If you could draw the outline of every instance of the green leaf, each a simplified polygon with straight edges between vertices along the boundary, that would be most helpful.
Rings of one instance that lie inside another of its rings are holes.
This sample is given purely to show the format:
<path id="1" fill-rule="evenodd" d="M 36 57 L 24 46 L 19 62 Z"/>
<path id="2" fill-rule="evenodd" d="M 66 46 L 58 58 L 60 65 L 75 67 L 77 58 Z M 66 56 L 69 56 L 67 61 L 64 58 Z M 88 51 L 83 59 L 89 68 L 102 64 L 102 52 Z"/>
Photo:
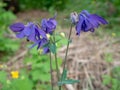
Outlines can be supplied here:
<path id="1" fill-rule="evenodd" d="M 58 86 L 61 86 L 65 84 L 72 84 L 80 82 L 81 81 L 77 80 L 70 79 L 68 80 L 63 80 L 62 82 L 58 82 Z"/>
<path id="2" fill-rule="evenodd" d="M 49 47 L 51 52 L 54 54 L 56 53 L 56 45 L 54 44 L 50 44 Z"/>
<path id="3" fill-rule="evenodd" d="M 104 75 L 103 78 L 103 84 L 106 85 L 110 84 L 112 79 L 113 78 L 108 75 Z"/>
<path id="4" fill-rule="evenodd" d="M 64 69 L 63 74 L 61 80 L 62 81 L 66 80 L 67 78 L 67 71 L 68 70 Z"/>
<path id="5" fill-rule="evenodd" d="M 7 77 L 7 73 L 4 71 L 0 71 L 0 83 L 6 83 Z"/>

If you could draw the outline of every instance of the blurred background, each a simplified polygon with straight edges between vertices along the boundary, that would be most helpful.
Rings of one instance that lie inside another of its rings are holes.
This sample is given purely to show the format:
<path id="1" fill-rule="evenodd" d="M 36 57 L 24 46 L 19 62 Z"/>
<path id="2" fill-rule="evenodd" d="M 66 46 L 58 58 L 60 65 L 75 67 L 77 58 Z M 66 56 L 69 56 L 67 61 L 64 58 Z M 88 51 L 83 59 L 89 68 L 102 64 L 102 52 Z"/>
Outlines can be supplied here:
<path id="1" fill-rule="evenodd" d="M 65 32 L 67 37 L 69 30 L 69 24 L 70 26 L 69 17 L 70 13 L 75 11 L 78 13 L 85 9 L 91 13 L 95 13 L 105 18 L 110 24 L 103 26 L 98 29 L 93 33 L 90 32 L 86 33 L 82 33 L 79 37 L 75 35 L 75 30 L 73 30 L 72 38 L 72 42 L 70 45 L 70 50 L 69 50 L 67 63 L 68 69 L 68 78 L 79 79 L 81 82 L 73 85 L 65 85 L 62 90 L 120 90 L 120 0 L 0 0 L 0 90 L 50 90 L 50 78 L 49 57 L 46 55 L 40 55 L 40 51 L 35 48 L 29 51 L 28 52 L 28 48 L 31 44 L 24 39 L 21 40 L 17 39 L 14 33 L 10 31 L 9 27 L 12 23 L 19 22 L 37 21 L 38 23 L 43 18 L 48 18 L 53 16 L 57 11 L 57 22 L 58 20 L 57 32 Z M 64 54 L 66 49 L 66 45 L 60 45 L 63 46 L 58 49 L 58 61 L 61 72 Z M 53 64 L 53 68 L 54 84 L 56 86 L 56 81 L 55 64 Z M 66 44 L 66 40 L 64 40 L 60 43 Z M 55 90 L 59 90 L 56 87 Z M 55 63 L 54 60 L 53 58 L 53 63 Z"/>

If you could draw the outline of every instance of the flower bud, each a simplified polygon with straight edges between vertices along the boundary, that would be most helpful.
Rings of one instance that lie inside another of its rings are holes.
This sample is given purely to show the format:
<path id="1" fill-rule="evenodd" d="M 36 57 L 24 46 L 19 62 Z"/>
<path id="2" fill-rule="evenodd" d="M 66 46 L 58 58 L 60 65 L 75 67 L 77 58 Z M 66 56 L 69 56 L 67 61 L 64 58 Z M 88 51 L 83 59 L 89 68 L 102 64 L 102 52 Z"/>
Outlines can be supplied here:
<path id="1" fill-rule="evenodd" d="M 50 39 L 50 34 L 46 34 L 47 38 Z"/>
<path id="2" fill-rule="evenodd" d="M 65 37 L 65 33 L 63 31 L 62 33 L 61 31 L 60 36 Z"/>
<path id="3" fill-rule="evenodd" d="M 43 49 L 39 49 L 38 53 L 39 51 L 39 54 L 41 54 L 43 53 Z"/>
<path id="4" fill-rule="evenodd" d="M 78 21 L 78 14 L 76 12 L 72 12 L 74 13 L 71 13 L 70 18 L 73 24 L 76 24 Z"/>
<path id="5" fill-rule="evenodd" d="M 56 47 L 58 46 L 58 43 L 55 43 Z"/>
<path id="6" fill-rule="evenodd" d="M 116 35 L 116 33 L 112 33 L 112 37 L 115 37 Z"/>

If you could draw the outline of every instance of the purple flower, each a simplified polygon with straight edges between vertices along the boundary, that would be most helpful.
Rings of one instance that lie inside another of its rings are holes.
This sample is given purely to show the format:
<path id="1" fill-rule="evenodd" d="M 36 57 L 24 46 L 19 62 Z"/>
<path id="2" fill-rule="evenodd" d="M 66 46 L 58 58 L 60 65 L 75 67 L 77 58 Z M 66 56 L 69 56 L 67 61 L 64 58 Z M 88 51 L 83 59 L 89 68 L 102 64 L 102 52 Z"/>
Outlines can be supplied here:
<path id="1" fill-rule="evenodd" d="M 78 22 L 76 24 L 76 29 L 77 33 L 75 34 L 80 35 L 80 33 L 81 31 L 86 32 L 91 31 L 92 32 L 96 29 L 94 28 L 98 28 L 101 24 L 105 25 L 103 24 L 108 24 L 108 22 L 103 18 L 102 17 L 95 14 L 90 14 L 88 11 L 84 10 L 78 15 Z"/>
<path id="2" fill-rule="evenodd" d="M 41 53 L 45 54 L 50 52 L 49 47 L 47 45 L 49 42 L 47 38 L 42 38 L 40 39 L 31 46 L 30 48 L 32 48 L 36 46 L 37 46 L 37 49 L 41 49 L 40 48 L 44 51 Z"/>
<path id="3" fill-rule="evenodd" d="M 43 50 L 43 54 L 49 53 L 50 51 L 49 47 L 44 47 Z"/>
<path id="4" fill-rule="evenodd" d="M 53 18 L 47 19 L 42 19 L 41 24 L 41 28 L 47 33 L 48 33 L 52 34 L 55 29 L 56 29 L 57 21 L 55 19 L 55 15 Z"/>
<path id="5" fill-rule="evenodd" d="M 16 33 L 17 38 L 24 38 L 25 37 L 29 40 L 33 42 L 37 42 L 40 38 L 47 38 L 46 35 L 46 33 L 38 27 L 38 26 L 31 22 L 30 22 L 26 25 L 25 25 L 22 23 L 16 23 L 11 25 L 10 28 L 12 31 Z"/>

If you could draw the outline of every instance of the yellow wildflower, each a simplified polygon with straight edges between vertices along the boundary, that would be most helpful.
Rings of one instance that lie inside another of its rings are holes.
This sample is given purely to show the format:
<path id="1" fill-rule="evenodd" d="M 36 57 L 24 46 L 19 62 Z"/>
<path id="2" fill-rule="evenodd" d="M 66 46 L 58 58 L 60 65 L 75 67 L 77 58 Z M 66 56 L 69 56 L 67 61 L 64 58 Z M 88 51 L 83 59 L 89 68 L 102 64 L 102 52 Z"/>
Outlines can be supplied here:
<path id="1" fill-rule="evenodd" d="M 11 71 L 11 74 L 12 78 L 18 78 L 19 76 L 19 72 L 17 71 Z"/>

